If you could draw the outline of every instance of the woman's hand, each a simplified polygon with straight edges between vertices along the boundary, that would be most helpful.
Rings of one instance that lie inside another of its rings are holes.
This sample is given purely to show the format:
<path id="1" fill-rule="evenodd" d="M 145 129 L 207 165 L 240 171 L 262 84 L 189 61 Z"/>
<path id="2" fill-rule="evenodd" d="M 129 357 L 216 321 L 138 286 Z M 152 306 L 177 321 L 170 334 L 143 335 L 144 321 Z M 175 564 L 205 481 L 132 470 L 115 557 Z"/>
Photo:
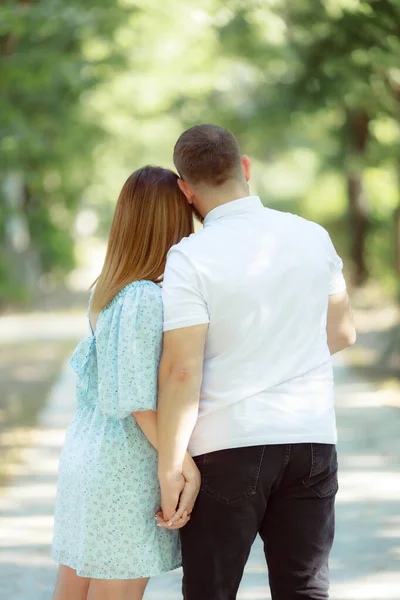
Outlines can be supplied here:
<path id="1" fill-rule="evenodd" d="M 183 512 L 177 518 L 176 516 L 181 495 L 186 484 L 186 481 L 182 473 L 176 472 L 166 474 L 159 474 L 161 497 L 161 508 L 164 520 L 167 524 L 172 523 L 172 519 L 175 521 L 182 517 Z"/>

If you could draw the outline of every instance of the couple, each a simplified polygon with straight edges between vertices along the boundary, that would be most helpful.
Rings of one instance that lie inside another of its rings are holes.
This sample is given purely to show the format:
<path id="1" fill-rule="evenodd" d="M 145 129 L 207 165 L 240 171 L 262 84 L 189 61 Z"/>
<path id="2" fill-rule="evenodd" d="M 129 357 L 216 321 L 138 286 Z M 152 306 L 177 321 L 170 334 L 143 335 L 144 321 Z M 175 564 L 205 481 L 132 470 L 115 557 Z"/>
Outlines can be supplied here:
<path id="1" fill-rule="evenodd" d="M 179 178 L 169 170 L 148 166 L 133 173 L 124 185 L 117 204 L 104 265 L 89 302 L 90 335 L 77 346 L 70 363 L 78 375 L 76 413 L 69 427 L 60 463 L 53 554 L 60 567 L 54 600 L 141 600 L 149 578 L 183 565 L 185 600 L 234 600 L 255 535 L 263 539 L 273 600 L 322 600 L 328 597 L 328 558 L 334 535 L 334 503 L 337 487 L 336 434 L 331 356 L 355 341 L 355 331 L 340 260 L 325 229 L 294 215 L 264 208 L 258 197 L 249 196 L 250 160 L 240 154 L 234 135 L 215 125 L 198 125 L 182 133 L 175 146 L 174 159 Z M 193 235 L 193 211 L 204 220 L 204 229 Z"/>

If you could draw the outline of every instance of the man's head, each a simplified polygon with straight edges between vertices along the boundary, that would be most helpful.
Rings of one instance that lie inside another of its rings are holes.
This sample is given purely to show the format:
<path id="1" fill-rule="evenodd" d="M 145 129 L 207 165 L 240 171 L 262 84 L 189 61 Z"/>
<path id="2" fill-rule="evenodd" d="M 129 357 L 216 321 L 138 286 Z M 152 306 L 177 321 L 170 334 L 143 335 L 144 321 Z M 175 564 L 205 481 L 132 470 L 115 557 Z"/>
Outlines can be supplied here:
<path id="1" fill-rule="evenodd" d="M 203 215 L 220 204 L 248 195 L 248 187 L 247 182 L 250 177 L 250 160 L 241 154 L 236 140 L 232 133 L 218 126 L 210 124 L 202 124 L 190 128 L 181 135 L 175 145 L 173 158 L 175 166 L 181 178 L 178 182 L 179 186 L 190 203 Z"/>

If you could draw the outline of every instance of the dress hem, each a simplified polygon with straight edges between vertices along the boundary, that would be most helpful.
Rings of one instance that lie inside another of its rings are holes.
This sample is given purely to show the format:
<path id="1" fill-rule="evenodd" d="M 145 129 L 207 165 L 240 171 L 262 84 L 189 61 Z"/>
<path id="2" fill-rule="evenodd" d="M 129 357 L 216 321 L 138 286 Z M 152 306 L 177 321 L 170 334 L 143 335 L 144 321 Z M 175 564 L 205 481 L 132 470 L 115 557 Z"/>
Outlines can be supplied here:
<path id="1" fill-rule="evenodd" d="M 161 575 L 168 572 L 178 569 L 182 566 L 181 562 L 177 562 L 176 566 L 171 566 L 170 568 L 162 570 L 152 571 L 149 573 L 143 574 L 143 571 L 139 574 L 129 574 L 129 576 L 113 576 L 98 574 L 89 574 L 85 569 L 80 569 L 75 565 L 73 560 L 64 559 L 66 560 L 57 559 L 55 555 L 52 556 L 53 561 L 62 566 L 66 566 L 76 571 L 76 574 L 80 577 L 95 579 L 118 580 L 125 580 L 145 578 L 150 578 Z"/>

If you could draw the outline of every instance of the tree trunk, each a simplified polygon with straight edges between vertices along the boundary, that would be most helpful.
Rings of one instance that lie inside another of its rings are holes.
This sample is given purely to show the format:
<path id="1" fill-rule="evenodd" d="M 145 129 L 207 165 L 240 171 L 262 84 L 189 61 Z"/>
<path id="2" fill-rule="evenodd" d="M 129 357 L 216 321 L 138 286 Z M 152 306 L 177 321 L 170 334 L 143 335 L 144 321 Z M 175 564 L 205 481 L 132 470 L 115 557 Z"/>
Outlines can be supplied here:
<path id="1" fill-rule="evenodd" d="M 25 288 L 30 294 L 36 289 L 41 273 L 39 256 L 37 250 L 31 243 L 28 212 L 26 209 L 29 198 L 29 191 L 24 184 L 22 173 L 12 172 L 7 175 L 3 186 L 8 215 L 5 224 L 5 234 L 4 245 L 13 276 L 13 283 L 18 286 Z"/>
<path id="2" fill-rule="evenodd" d="M 347 185 L 348 191 L 349 211 L 351 223 L 351 257 L 354 264 L 354 281 L 356 285 L 362 285 L 367 279 L 369 274 L 365 258 L 365 248 L 369 225 L 367 204 L 364 193 L 361 173 L 347 173 Z"/>
<path id="3" fill-rule="evenodd" d="M 395 269 L 397 274 L 400 278 L 400 162 L 399 160 L 397 165 L 398 169 L 398 190 L 399 202 L 394 214 L 394 237 Z"/>
<path id="4" fill-rule="evenodd" d="M 398 206 L 394 214 L 394 260 L 396 273 L 400 276 L 400 158 L 397 156 L 397 172 L 398 194 Z M 400 127 L 400 84 L 395 80 L 390 77 L 390 75 L 385 75 L 385 81 L 395 100 L 396 104 L 395 115 L 394 115 L 398 123 L 398 127 Z M 398 287 L 398 299 L 400 302 L 400 290 Z"/>
<path id="5" fill-rule="evenodd" d="M 369 273 L 368 268 L 366 263 L 365 252 L 366 241 L 369 229 L 368 205 L 363 184 L 363 164 L 364 154 L 368 143 L 369 133 L 368 129 L 369 123 L 369 118 L 367 114 L 362 111 L 357 112 L 348 112 L 347 117 L 347 130 L 350 137 L 350 149 L 349 166 L 346 173 L 349 211 L 351 226 L 351 256 L 354 266 L 354 281 L 356 285 L 362 285 L 368 279 Z"/>

